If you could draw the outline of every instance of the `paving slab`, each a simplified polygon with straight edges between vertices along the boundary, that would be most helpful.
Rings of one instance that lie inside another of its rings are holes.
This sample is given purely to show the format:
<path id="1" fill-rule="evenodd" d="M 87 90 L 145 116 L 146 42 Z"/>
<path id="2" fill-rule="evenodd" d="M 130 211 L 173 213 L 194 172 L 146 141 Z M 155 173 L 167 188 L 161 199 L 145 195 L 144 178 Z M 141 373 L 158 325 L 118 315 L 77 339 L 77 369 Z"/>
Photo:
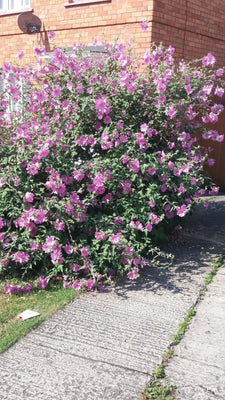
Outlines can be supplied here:
<path id="1" fill-rule="evenodd" d="M 204 300 L 198 304 L 196 316 L 192 320 L 189 328 L 179 345 L 175 347 L 176 356 L 171 359 L 165 371 L 167 377 L 177 388 L 177 400 L 210 400 L 225 400 L 225 267 L 222 267 L 209 285 Z"/>
<path id="2" fill-rule="evenodd" d="M 0 387 L 2 400 L 43 400 L 139 400 L 146 383 L 150 380 L 152 371 L 161 362 L 163 354 L 168 348 L 179 325 L 197 299 L 205 277 L 212 268 L 211 259 L 221 253 L 225 248 L 222 239 L 222 229 L 225 222 L 225 197 L 221 197 L 219 201 L 213 201 L 207 209 L 199 206 L 182 234 L 177 235 L 168 243 L 163 245 L 163 251 L 171 253 L 174 257 L 173 265 L 169 267 L 167 258 L 161 258 L 160 266 L 145 268 L 137 281 L 120 280 L 111 291 L 103 293 L 87 293 L 82 295 L 35 330 L 31 332 L 0 356 Z M 213 213 L 218 222 L 210 232 L 207 217 Z M 198 220 L 198 212 L 202 217 Z"/>

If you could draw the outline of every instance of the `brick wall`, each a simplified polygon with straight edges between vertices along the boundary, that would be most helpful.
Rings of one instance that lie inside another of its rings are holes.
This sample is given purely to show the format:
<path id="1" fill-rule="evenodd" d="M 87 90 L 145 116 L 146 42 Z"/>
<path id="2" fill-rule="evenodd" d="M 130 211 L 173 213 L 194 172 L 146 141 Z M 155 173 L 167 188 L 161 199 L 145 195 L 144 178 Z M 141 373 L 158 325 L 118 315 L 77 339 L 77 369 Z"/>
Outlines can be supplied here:
<path id="1" fill-rule="evenodd" d="M 47 41 L 46 31 L 52 30 L 56 31 L 55 46 L 72 46 L 73 42 L 92 44 L 94 39 L 105 40 L 110 42 L 131 40 L 136 48 L 137 53 L 141 53 L 150 46 L 151 41 L 157 43 L 162 42 L 167 45 L 171 44 L 176 47 L 177 58 L 191 59 L 201 57 L 209 52 L 213 52 L 220 64 L 225 64 L 225 38 L 224 34 L 225 18 L 225 0 L 219 0 L 113 0 L 99 1 L 95 3 L 89 0 L 72 0 L 81 4 L 68 6 L 67 0 L 31 0 L 31 6 L 34 15 L 40 18 L 42 25 L 41 34 L 25 34 L 19 29 L 17 21 L 18 15 L 0 15 L 0 66 L 4 60 L 15 62 L 15 54 L 22 48 L 26 55 L 25 63 L 33 61 L 32 48 L 41 45 L 45 45 L 48 51 L 52 49 L 52 44 Z M 150 28 L 145 32 L 140 30 L 140 23 L 144 20 L 150 21 Z"/>
<path id="2" fill-rule="evenodd" d="M 152 41 L 158 43 L 163 42 L 167 45 L 172 44 L 176 49 L 176 53 L 179 58 L 183 58 L 188 60 L 201 57 L 209 52 L 213 53 L 221 65 L 225 65 L 225 37 L 224 33 L 225 21 L 225 0 L 169 0 L 154 0 L 153 14 Z"/>
<path id="3" fill-rule="evenodd" d="M 21 48 L 25 53 L 24 63 L 33 61 L 33 48 L 39 45 L 45 45 L 48 51 L 53 48 L 53 44 L 48 42 L 46 32 L 52 30 L 56 32 L 56 36 L 54 40 L 54 45 L 64 47 L 71 46 L 74 42 L 79 43 L 92 44 L 94 40 L 114 42 L 117 41 L 127 42 L 131 40 L 139 53 L 151 45 L 151 28 L 144 32 L 140 28 L 140 23 L 144 20 L 152 20 L 153 0 L 109 0 L 97 3 L 90 3 L 67 7 L 65 0 L 31 0 L 31 7 L 34 13 L 42 22 L 41 34 L 25 34 L 19 29 L 17 21 L 18 15 L 0 15 L 0 67 L 4 61 L 15 62 L 15 56 Z"/>

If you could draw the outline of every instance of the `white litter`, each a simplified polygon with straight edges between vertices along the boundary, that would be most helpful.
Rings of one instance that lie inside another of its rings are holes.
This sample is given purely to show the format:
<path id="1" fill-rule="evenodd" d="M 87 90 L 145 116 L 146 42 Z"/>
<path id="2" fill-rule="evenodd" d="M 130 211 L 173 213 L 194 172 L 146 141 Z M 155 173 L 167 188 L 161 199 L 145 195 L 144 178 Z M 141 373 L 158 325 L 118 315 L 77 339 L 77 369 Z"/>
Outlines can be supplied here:
<path id="1" fill-rule="evenodd" d="M 24 320 L 39 316 L 40 314 L 38 312 L 30 310 L 25 310 L 25 311 L 18 315 L 17 318 L 20 320 Z"/>

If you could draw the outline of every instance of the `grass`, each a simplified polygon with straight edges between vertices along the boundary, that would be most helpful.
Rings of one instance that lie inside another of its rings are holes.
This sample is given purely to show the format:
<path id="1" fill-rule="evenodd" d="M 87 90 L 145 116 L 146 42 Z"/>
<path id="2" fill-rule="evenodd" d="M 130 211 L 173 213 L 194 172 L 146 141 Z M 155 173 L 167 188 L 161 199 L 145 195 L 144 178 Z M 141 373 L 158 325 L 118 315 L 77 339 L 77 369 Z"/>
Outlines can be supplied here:
<path id="1" fill-rule="evenodd" d="M 6 294 L 0 291 L 0 354 L 31 330 L 39 325 L 57 311 L 70 302 L 77 296 L 77 292 L 72 289 L 65 290 L 62 286 L 62 282 L 56 282 L 47 289 L 38 291 L 33 290 L 28 295 L 14 295 Z M 30 309 L 39 312 L 40 316 L 23 321 L 17 319 L 16 316 L 27 309 Z"/>
<path id="2" fill-rule="evenodd" d="M 223 262 L 223 256 L 221 255 L 216 261 L 212 261 L 212 263 L 214 266 L 212 270 L 205 279 L 205 285 L 203 286 L 203 290 L 207 291 L 207 286 L 212 282 L 213 278 L 216 274 L 219 268 L 222 266 Z"/>
<path id="3" fill-rule="evenodd" d="M 169 383 L 165 385 L 161 385 L 161 383 L 157 380 L 153 380 L 149 386 L 146 389 L 144 393 L 143 400 L 174 400 L 176 399 L 175 392 L 175 388 L 171 385 Z"/>
<path id="4" fill-rule="evenodd" d="M 155 369 L 153 372 L 153 375 L 155 379 L 161 379 L 165 377 L 164 369 L 163 364 L 159 364 Z"/>
<path id="5" fill-rule="evenodd" d="M 180 323 L 177 333 L 173 337 L 173 345 L 177 345 L 180 341 L 188 327 L 188 325 L 193 316 L 197 313 L 196 312 L 192 307 L 188 312 L 187 315 L 184 320 Z"/>

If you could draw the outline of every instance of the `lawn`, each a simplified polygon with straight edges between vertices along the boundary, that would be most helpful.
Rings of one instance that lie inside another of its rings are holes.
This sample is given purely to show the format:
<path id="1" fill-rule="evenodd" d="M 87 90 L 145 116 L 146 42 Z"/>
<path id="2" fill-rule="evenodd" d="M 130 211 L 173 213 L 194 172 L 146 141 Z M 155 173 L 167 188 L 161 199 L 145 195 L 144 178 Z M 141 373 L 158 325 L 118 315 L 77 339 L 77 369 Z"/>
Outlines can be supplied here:
<path id="1" fill-rule="evenodd" d="M 36 327 L 45 320 L 57 311 L 70 302 L 77 296 L 77 292 L 72 289 L 65 290 L 62 286 L 62 282 L 56 282 L 47 289 L 36 291 L 32 291 L 28 294 L 24 295 L 6 294 L 0 291 L 0 354 L 32 329 Z M 17 319 L 17 315 L 26 310 L 29 309 L 39 312 L 40 316 L 23 321 Z"/>

